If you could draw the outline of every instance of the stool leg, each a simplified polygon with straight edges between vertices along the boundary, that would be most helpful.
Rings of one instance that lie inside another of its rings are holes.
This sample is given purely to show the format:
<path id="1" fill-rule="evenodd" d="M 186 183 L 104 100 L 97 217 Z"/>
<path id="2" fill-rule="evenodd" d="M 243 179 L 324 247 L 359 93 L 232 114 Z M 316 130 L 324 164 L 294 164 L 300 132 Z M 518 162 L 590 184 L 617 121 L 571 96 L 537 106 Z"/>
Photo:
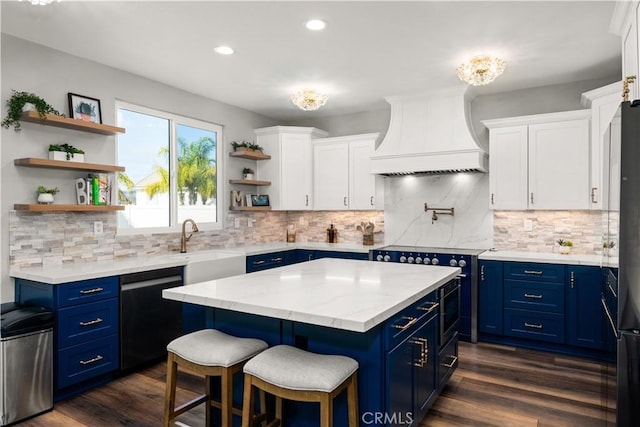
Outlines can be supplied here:
<path id="1" fill-rule="evenodd" d="M 243 396 L 242 419 L 242 427 L 250 427 L 252 424 L 252 414 L 253 410 L 254 400 L 252 389 L 252 378 L 250 374 L 245 374 L 244 389 Z"/>
<path id="2" fill-rule="evenodd" d="M 262 421 L 261 426 L 264 426 L 263 427 L 267 425 L 267 419 L 266 415 L 267 411 L 266 400 L 266 395 L 264 391 L 263 390 L 259 390 L 259 395 L 260 413 L 265 415 L 264 421 Z"/>
<path id="3" fill-rule="evenodd" d="M 232 391 L 233 380 L 233 376 L 230 369 L 224 369 L 221 376 L 221 412 L 222 416 L 221 421 L 221 425 L 224 427 L 231 427 L 232 425 L 233 392 Z"/>
<path id="4" fill-rule="evenodd" d="M 321 396 L 320 407 L 320 427 L 328 427 L 332 426 L 333 418 L 333 400 L 329 393 L 325 393 Z"/>
<path id="5" fill-rule="evenodd" d="M 173 418 L 173 413 L 175 406 L 175 400 L 177 376 L 177 363 L 176 363 L 172 353 L 168 353 L 167 368 L 164 415 L 164 426 L 168 427 L 172 424 Z"/>
<path id="6" fill-rule="evenodd" d="M 282 404 L 282 398 L 278 396 L 276 396 L 275 401 L 275 413 L 276 413 L 275 417 L 279 422 L 279 424 L 276 424 L 281 426 L 284 425 L 283 417 Z"/>
<path id="7" fill-rule="evenodd" d="M 351 378 L 347 389 L 348 401 L 349 427 L 357 427 L 358 425 L 359 410 L 358 405 L 357 382 L 357 373 L 354 373 Z"/>
<path id="8" fill-rule="evenodd" d="M 212 392 L 213 394 L 212 385 L 212 377 L 208 375 L 205 375 L 205 392 L 206 396 L 205 407 L 205 426 L 209 427 L 213 425 L 212 411 L 211 406 Z"/>

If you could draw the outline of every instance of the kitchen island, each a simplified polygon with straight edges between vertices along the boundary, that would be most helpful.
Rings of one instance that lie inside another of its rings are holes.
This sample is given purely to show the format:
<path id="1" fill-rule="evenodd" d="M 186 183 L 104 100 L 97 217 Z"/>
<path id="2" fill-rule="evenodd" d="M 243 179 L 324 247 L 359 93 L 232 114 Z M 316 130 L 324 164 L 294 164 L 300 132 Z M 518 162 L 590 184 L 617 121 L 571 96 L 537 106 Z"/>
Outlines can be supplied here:
<path id="1" fill-rule="evenodd" d="M 440 308 L 438 290 L 452 281 L 460 273 L 460 268 L 379 263 L 358 260 L 320 259 L 289 266 L 164 290 L 162 295 L 166 298 L 210 307 L 206 325 L 237 336 L 262 338 L 271 345 L 287 344 L 318 353 L 347 355 L 359 361 L 359 407 L 361 424 L 380 425 L 411 424 L 412 420 L 419 421 L 445 385 L 457 364 L 457 334 L 445 342 L 440 342 Z M 312 404 L 288 404 L 286 411 L 287 425 L 317 425 L 318 408 Z M 341 395 L 335 401 L 335 426 L 346 425 L 346 397 Z"/>

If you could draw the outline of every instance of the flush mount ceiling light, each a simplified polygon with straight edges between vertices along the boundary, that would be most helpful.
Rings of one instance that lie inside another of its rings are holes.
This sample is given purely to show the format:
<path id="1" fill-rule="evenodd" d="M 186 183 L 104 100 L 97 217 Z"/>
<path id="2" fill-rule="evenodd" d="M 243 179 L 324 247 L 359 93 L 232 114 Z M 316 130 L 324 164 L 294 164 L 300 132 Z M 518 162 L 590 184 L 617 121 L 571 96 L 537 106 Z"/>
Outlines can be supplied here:
<path id="1" fill-rule="evenodd" d="M 317 110 L 321 107 L 326 103 L 328 99 L 327 95 L 318 93 L 314 90 L 309 89 L 305 89 L 294 93 L 291 97 L 292 102 L 302 110 L 307 111 L 313 111 Z"/>
<path id="2" fill-rule="evenodd" d="M 460 65 L 457 69 L 457 76 L 463 81 L 474 86 L 478 86 L 485 85 L 490 83 L 503 73 L 506 68 L 506 62 L 499 58 L 483 55 L 474 57 L 470 60 Z"/>
<path id="3" fill-rule="evenodd" d="M 324 21 L 317 19 L 313 19 L 308 21 L 305 23 L 306 28 L 313 31 L 317 31 L 321 30 L 325 28 L 326 24 Z"/>
<path id="4" fill-rule="evenodd" d="M 214 51 L 219 54 L 226 55 L 230 55 L 234 53 L 234 51 L 231 47 L 227 46 L 218 46 L 214 48 Z"/>
<path id="5" fill-rule="evenodd" d="M 56 2 L 60 2 L 61 0 L 27 0 L 33 5 L 47 5 L 53 3 L 54 1 Z M 22 1 L 24 0 L 20 0 L 18 1 Z"/>

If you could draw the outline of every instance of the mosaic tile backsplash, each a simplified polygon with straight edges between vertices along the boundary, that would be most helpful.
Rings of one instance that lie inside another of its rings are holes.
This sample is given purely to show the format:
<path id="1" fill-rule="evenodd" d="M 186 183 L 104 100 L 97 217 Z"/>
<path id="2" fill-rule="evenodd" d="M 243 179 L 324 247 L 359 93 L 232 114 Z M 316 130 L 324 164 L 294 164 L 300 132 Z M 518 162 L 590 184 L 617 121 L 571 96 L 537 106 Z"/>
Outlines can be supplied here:
<path id="1" fill-rule="evenodd" d="M 85 212 L 33 213 L 12 211 L 10 215 L 10 242 L 9 253 L 11 266 L 33 266 L 94 261 L 130 257 L 166 254 L 180 251 L 180 233 L 169 233 L 129 235 L 117 235 L 116 215 L 112 212 L 89 213 Z M 363 221 L 375 223 L 374 241 L 377 245 L 384 243 L 384 215 L 382 211 L 320 211 L 282 212 L 273 211 L 256 213 L 248 212 L 228 212 L 226 220 L 227 227 L 222 230 L 197 232 L 188 243 L 189 251 L 229 248 L 234 246 L 286 241 L 286 229 L 289 224 L 296 224 L 296 242 L 325 242 L 326 230 L 332 223 L 338 231 L 338 243 L 362 243 L 362 233 L 355 228 Z M 103 235 L 94 236 L 93 228 L 94 221 L 103 221 Z M 240 228 L 234 227 L 236 217 L 240 220 Z M 252 227 L 247 226 L 252 220 Z"/>

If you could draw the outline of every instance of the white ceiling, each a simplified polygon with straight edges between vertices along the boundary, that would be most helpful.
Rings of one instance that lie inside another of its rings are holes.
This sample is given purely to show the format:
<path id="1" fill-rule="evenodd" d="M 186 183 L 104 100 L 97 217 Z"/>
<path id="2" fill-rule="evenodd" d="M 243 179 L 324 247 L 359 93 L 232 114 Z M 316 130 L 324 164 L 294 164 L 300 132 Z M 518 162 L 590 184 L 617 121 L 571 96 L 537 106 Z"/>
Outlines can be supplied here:
<path id="1" fill-rule="evenodd" d="M 455 75 L 455 68 L 463 60 L 480 53 L 500 54 L 508 63 L 506 73 L 493 83 L 478 90 L 480 94 L 503 92 L 525 88 L 620 75 L 620 39 L 607 31 L 615 2 L 575 1 L 564 2 L 480 1 L 459 2 L 411 1 L 248 2 L 242 1 L 140 1 L 105 2 L 65 0 L 48 6 L 34 6 L 26 2 L 2 2 L 2 32 L 156 80 L 185 90 L 282 120 L 331 116 L 385 107 L 384 97 L 462 84 Z M 290 92 L 309 85 L 327 92 L 330 98 L 325 107 L 315 112 L 301 112 L 289 100 Z M 322 32 L 309 32 L 303 23 L 310 18 L 322 18 L 328 27 Z M 213 46 L 226 43 L 237 51 L 233 56 L 223 56 L 213 53 Z"/>

